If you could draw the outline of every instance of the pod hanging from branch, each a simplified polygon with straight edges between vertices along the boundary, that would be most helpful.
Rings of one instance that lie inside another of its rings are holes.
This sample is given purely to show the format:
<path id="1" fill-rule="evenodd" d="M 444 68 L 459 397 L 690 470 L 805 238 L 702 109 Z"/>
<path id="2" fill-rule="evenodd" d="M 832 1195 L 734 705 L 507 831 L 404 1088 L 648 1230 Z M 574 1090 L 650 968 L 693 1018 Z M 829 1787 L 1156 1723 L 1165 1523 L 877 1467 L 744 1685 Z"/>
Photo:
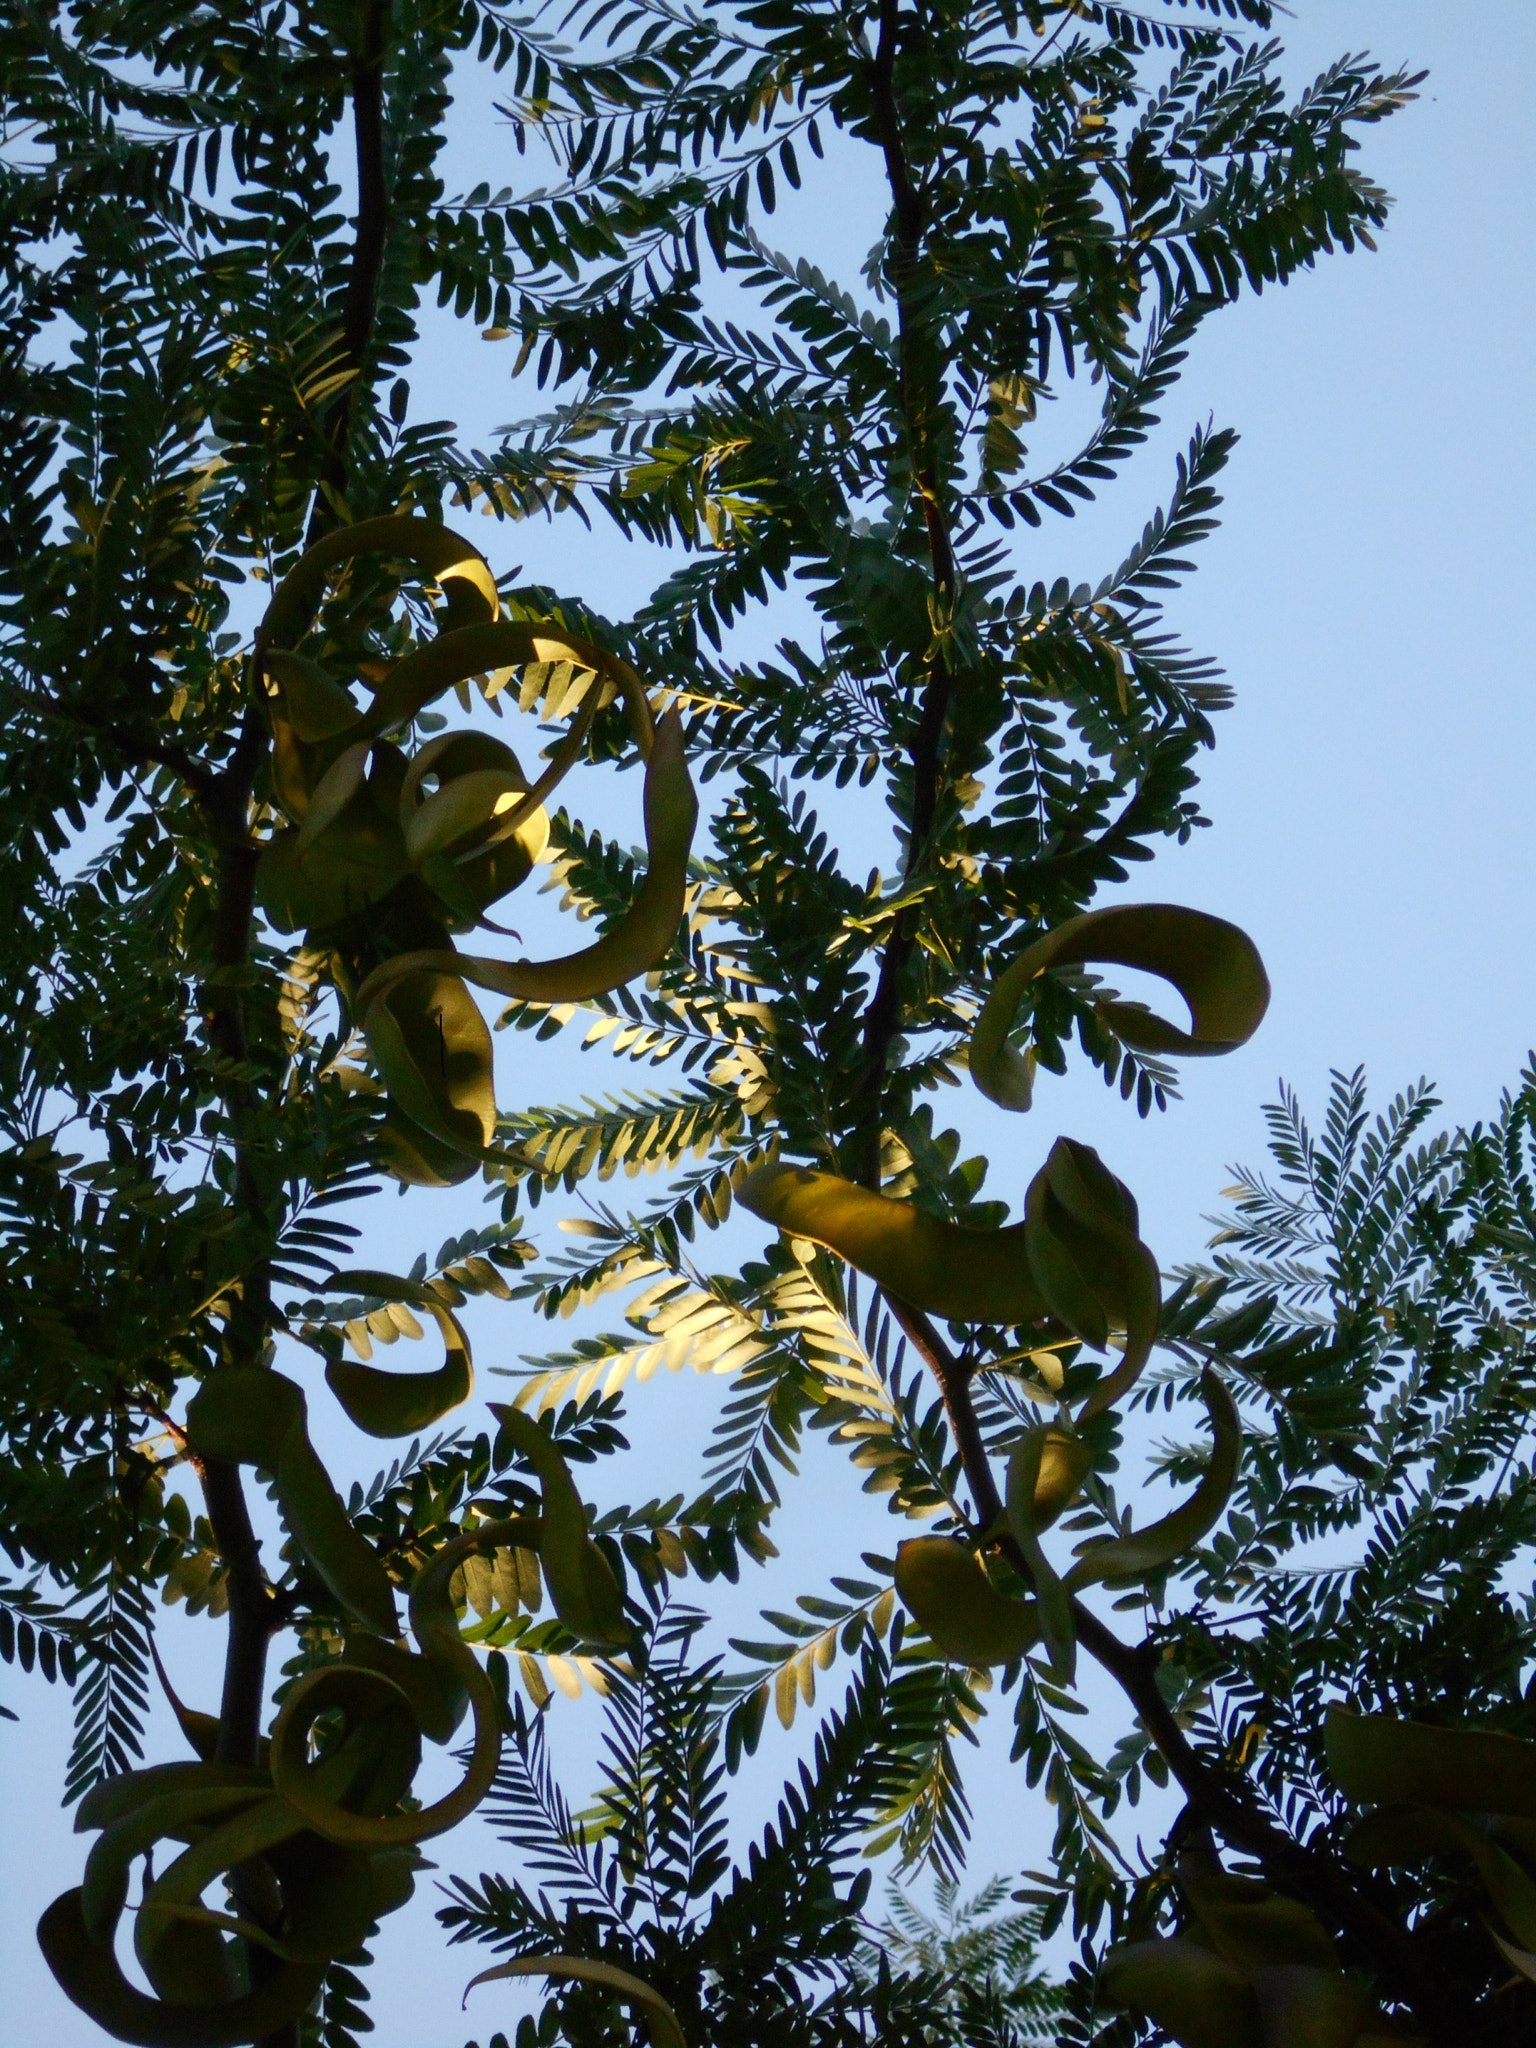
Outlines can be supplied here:
<path id="1" fill-rule="evenodd" d="M 302 1387 L 273 1370 L 225 1366 L 211 1373 L 187 1407 L 187 1434 L 190 1447 L 202 1457 L 258 1466 L 272 1476 L 281 1520 L 344 1611 L 382 1636 L 392 1638 L 398 1631 L 393 1586 L 376 1553 L 355 1528 L 308 1435 L 306 1399 Z"/>
<path id="2" fill-rule="evenodd" d="M 737 1187 L 735 1199 L 754 1214 L 790 1234 L 824 1245 L 894 1294 L 920 1308 L 953 1319 L 1019 1324 L 1038 1321 L 1047 1314 L 1047 1304 L 1030 1270 L 1024 1224 L 990 1232 L 948 1223 L 908 1203 L 880 1195 L 835 1175 L 782 1163 L 769 1163 L 750 1172 Z"/>
<path id="3" fill-rule="evenodd" d="M 77 1829 L 102 1831 L 87 1860 L 83 1885 L 55 1900 L 39 1921 L 39 1941 L 53 1974 L 72 2001 L 115 2038 L 149 2048 L 235 2048 L 283 2027 L 311 2004 L 329 1963 L 358 1946 L 372 1922 L 405 1902 L 413 1887 L 416 1857 L 398 1850 L 378 1855 L 335 1845 L 308 1832 L 301 1815 L 275 1793 L 267 1773 L 199 1762 L 154 1767 L 108 1780 L 86 1795 L 77 1814 Z M 282 1906 L 276 1932 L 241 1913 L 213 1911 L 200 1903 L 210 1882 L 236 1869 L 262 1872 Z M 135 1917 L 134 1948 L 152 1990 L 145 1992 L 126 1978 L 115 1952 L 115 1937 L 128 1897 L 132 1865 L 165 1842 L 185 1844 L 147 1880 Z M 276 1961 L 264 1983 L 246 1990 L 230 1935 L 267 1950 Z"/>
<path id="4" fill-rule="evenodd" d="M 1395 2034 L 1362 1987 L 1342 1970 L 1331 1937 L 1309 1908 L 1253 1880 L 1227 1873 L 1211 1855 L 1184 1855 L 1177 1862 L 1178 1885 L 1188 1916 L 1188 1931 L 1178 1936 L 1123 1944 L 1107 1951 L 1099 1981 L 1108 2003 L 1150 2019 L 1182 2048 L 1387 2048 Z"/>
<path id="5" fill-rule="evenodd" d="M 444 1364 L 433 1372 L 396 1374 L 344 1358 L 327 1364 L 326 1379 L 349 1418 L 368 1435 L 385 1438 L 408 1435 L 427 1428 L 469 1398 L 473 1383 L 472 1358 L 468 1337 L 452 1311 L 426 1285 L 369 1269 L 338 1272 L 321 1284 L 328 1290 L 344 1290 L 382 1300 L 413 1304 L 427 1310 L 437 1324 L 445 1344 Z"/>
<path id="6" fill-rule="evenodd" d="M 932 1535 L 903 1540 L 897 1547 L 895 1578 L 896 1592 L 917 1623 L 946 1656 L 969 1666 L 983 1667 L 1010 1662 L 1024 1655 L 1041 1637 L 1040 1621 L 1035 1601 L 1011 1598 L 993 1587 L 977 1555 L 961 1541 L 948 1536 Z"/>
<path id="7" fill-rule="evenodd" d="M 1252 1037 L 1267 1009 L 1271 989 L 1260 958 L 1248 936 L 1225 920 L 1174 905 L 1116 905 L 1072 918 L 1032 943 L 994 980 L 973 1031 L 969 1051 L 970 1074 L 980 1091 L 1001 1107 L 1024 1112 L 1031 1106 L 1033 1065 L 1007 1042 L 1028 986 L 1052 968 L 1100 963 L 1124 965 L 1151 973 L 1173 985 L 1190 1008 L 1192 1029 L 1186 1031 L 1136 1004 L 1118 1000 L 1095 1001 L 1095 1008 L 1113 1034 L 1132 1049 L 1158 1054 L 1209 1056 L 1232 1051 Z"/>
<path id="8" fill-rule="evenodd" d="M 452 1597 L 453 1577 L 466 1558 L 504 1548 L 536 1549 L 556 1615 L 572 1632 L 595 1649 L 617 1649 L 630 1639 L 617 1581 L 589 1534 L 584 1510 L 562 1454 L 536 1422 L 501 1410 L 502 1425 L 534 1465 L 541 1487 L 541 1515 L 485 1523 L 446 1545 L 422 1570 L 411 1589 L 410 1618 L 419 1653 L 413 1656 L 393 1643 L 354 1638 L 342 1663 L 306 1673 L 291 1687 L 272 1731 L 272 1768 L 275 1787 L 325 1839 L 372 1850 L 418 1842 L 448 1830 L 477 1806 L 492 1782 L 500 1752 L 500 1714 L 489 1679 L 460 1634 Z M 398 1812 L 399 1792 L 388 1796 L 419 1733 L 440 1744 L 452 1740 L 467 1710 L 474 1720 L 471 1756 L 460 1784 L 431 1806 Z M 311 1761 L 311 1738 L 318 1723 L 329 1716 L 340 1722 L 317 1759 Z"/>
<path id="9" fill-rule="evenodd" d="M 1111 1174 L 1091 1147 L 1059 1137 L 1026 1193 L 1024 1233 L 1030 1264 L 1051 1312 L 1059 1322 L 1096 1348 L 1105 1348 L 1110 1332 L 1124 1332 L 1125 1348 L 1120 1365 L 1087 1396 L 1079 1419 L 1086 1419 L 1111 1405 L 1133 1386 L 1151 1355 L 1161 1306 L 1160 1279 L 1155 1259 L 1138 1235 L 1139 1213 L 1129 1189 Z"/>
<path id="10" fill-rule="evenodd" d="M 1325 1750 L 1331 1774 L 1340 1790 L 1352 1801 L 1385 1805 L 1407 1802 L 1536 1819 L 1536 1744 L 1496 1731 L 1433 1726 L 1379 1714 L 1358 1714 L 1336 1704 L 1328 1710 L 1324 1730 Z"/>
<path id="11" fill-rule="evenodd" d="M 687 2048 L 676 2014 L 659 1993 L 638 1977 L 611 1964 L 598 1960 L 563 1954 L 539 1954 L 511 1959 L 474 1976 L 466 1987 L 463 2003 L 467 2005 L 468 1992 L 485 1983 L 530 1975 L 584 1981 L 615 1992 L 643 2014 L 652 2048 Z"/>
<path id="12" fill-rule="evenodd" d="M 640 679 L 626 662 L 558 625 L 503 619 L 490 568 L 468 542 L 427 520 L 393 515 L 326 536 L 279 586 L 258 634 L 256 660 L 273 729 L 273 792 L 292 825 L 274 834 L 258 862 L 257 899 L 279 929 L 310 931 L 312 943 L 349 961 L 358 983 L 352 1005 L 389 1098 L 383 1163 L 405 1181 L 452 1185 L 496 1157 L 492 1041 L 466 984 L 533 1001 L 580 1001 L 611 990 L 656 966 L 673 944 L 682 916 L 697 808 L 675 710 L 657 726 Z M 457 951 L 448 931 L 469 929 L 528 875 L 548 841 L 547 799 L 583 753 L 596 711 L 621 696 L 645 766 L 645 813 L 649 866 L 630 907 L 595 944 L 555 961 L 506 961 Z M 284 643 L 306 632 L 332 571 L 368 552 L 405 559 L 436 580 L 446 597 L 442 631 L 417 644 L 378 677 L 366 709 L 318 663 Z M 438 735 L 408 758 L 390 739 L 446 690 L 492 670 L 557 667 L 578 678 L 560 697 L 571 727 L 531 787 L 510 747 L 472 730 Z"/>
<path id="13" fill-rule="evenodd" d="M 1196 1545 L 1216 1523 L 1224 1511 L 1236 1479 L 1241 1449 L 1241 1425 L 1231 1396 L 1215 1372 L 1208 1367 L 1201 1374 L 1201 1391 L 1212 1425 L 1214 1440 L 1208 1467 L 1185 1502 L 1145 1529 L 1119 1536 L 1091 1539 L 1063 1581 L 1069 1592 L 1101 1581 L 1121 1582 L 1144 1578 L 1162 1570 Z"/>
<path id="14" fill-rule="evenodd" d="M 1138 1238 L 1135 1200 L 1089 1147 L 1060 1138 L 1027 1191 L 1024 1223 L 989 1231 L 953 1224 L 831 1174 L 777 1162 L 756 1169 L 741 1182 L 736 1198 L 749 1210 L 788 1233 L 827 1246 L 902 1301 L 952 1320 L 1022 1324 L 1046 1322 L 1102 1349 L 1113 1332 L 1125 1332 L 1125 1355 L 1117 1369 L 1088 1396 L 1082 1414 L 1089 1417 L 1126 1392 L 1145 1365 L 1155 1339 L 1160 1302 L 1159 1276 L 1151 1253 Z"/>
<path id="15" fill-rule="evenodd" d="M 450 973 L 505 997 L 540 1002 L 580 1001 L 605 993 L 657 965 L 670 949 L 683 913 L 689 851 L 698 808 L 683 753 L 681 720 L 674 710 L 661 721 L 648 757 L 645 784 L 645 821 L 649 866 L 630 909 L 595 944 L 552 961 L 505 961 L 446 950 L 410 952 L 381 964 L 357 992 L 361 1013 L 401 977 L 421 972 Z"/>

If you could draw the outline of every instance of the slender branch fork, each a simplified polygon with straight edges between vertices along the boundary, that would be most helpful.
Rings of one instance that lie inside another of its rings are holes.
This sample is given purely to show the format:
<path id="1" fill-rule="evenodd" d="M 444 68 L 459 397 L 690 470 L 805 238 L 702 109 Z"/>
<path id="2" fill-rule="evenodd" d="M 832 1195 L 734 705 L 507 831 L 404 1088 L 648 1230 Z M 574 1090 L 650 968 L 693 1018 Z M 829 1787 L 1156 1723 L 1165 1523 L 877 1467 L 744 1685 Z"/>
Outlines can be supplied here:
<path id="1" fill-rule="evenodd" d="M 1426 1967 L 1409 1932 L 1377 1903 L 1338 1859 L 1294 1840 L 1264 1814 L 1250 1786 L 1196 1752 L 1158 1688 L 1156 1643 L 1128 1644 L 1078 1599 L 1072 1600 L 1073 1621 L 1080 1642 L 1120 1686 L 1179 1783 L 1199 1821 L 1258 1862 L 1279 1887 L 1303 1899 L 1368 1957 L 1441 2048 L 1466 2042 L 1470 2016 Z M 934 583 L 942 603 L 953 603 L 958 580 L 931 438 L 938 370 L 923 336 L 923 313 L 912 303 L 926 220 L 926 202 L 906 156 L 894 84 L 901 30 L 900 0 L 880 0 L 878 41 L 867 67 L 874 130 L 883 154 L 891 199 L 892 264 L 898 315 L 899 381 L 914 488 L 922 508 Z M 911 910 L 901 915 L 886 946 L 863 1024 L 863 1066 L 855 1097 L 859 1179 L 877 1190 L 888 1059 L 901 1019 L 903 981 L 916 944 L 916 918 Z M 1003 1508 L 971 1395 L 968 1373 L 924 1313 L 889 1295 L 891 1312 L 938 1385 L 981 1529 L 997 1529 Z M 946 720 L 959 679 L 942 652 L 933 661 L 909 749 L 913 785 L 907 859 L 909 876 L 925 856 L 937 813 Z M 1010 1563 L 1027 1582 L 1031 1577 L 1022 1549 L 1006 1532 L 999 1540 Z"/>

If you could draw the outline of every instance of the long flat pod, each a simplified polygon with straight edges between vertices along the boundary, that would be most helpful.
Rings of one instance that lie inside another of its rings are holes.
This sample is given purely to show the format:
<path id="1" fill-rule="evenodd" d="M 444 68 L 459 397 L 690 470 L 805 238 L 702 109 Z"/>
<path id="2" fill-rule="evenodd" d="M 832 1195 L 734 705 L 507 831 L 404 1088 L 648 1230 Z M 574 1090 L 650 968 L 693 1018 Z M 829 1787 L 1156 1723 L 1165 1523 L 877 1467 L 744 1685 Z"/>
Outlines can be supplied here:
<path id="1" fill-rule="evenodd" d="M 1328 1712 L 1324 1730 L 1326 1755 L 1336 1785 L 1353 1801 L 1387 1804 L 1415 1802 L 1473 1811 L 1536 1818 L 1536 1744 L 1494 1731 L 1434 1726 L 1380 1714 L 1360 1715 L 1336 1704 Z"/>
<path id="2" fill-rule="evenodd" d="M 459 1321 L 428 1286 L 371 1269 L 337 1272 L 322 1284 L 329 1290 L 348 1290 L 379 1299 L 409 1303 L 425 1308 L 437 1324 L 445 1344 L 445 1362 L 433 1372 L 396 1374 L 346 1359 L 332 1360 L 326 1368 L 327 1382 L 350 1419 L 368 1434 L 383 1438 L 407 1435 L 428 1427 L 469 1398 L 473 1384 L 472 1357 L 468 1337 Z"/>
<path id="3" fill-rule="evenodd" d="M 870 1191 L 836 1175 L 775 1162 L 748 1173 L 736 1191 L 736 1199 L 750 1211 L 787 1232 L 826 1246 L 903 1300 L 953 1320 L 1017 1324 L 1037 1321 L 1047 1315 L 1047 1304 L 1030 1270 L 1024 1224 L 988 1232 L 950 1223 L 912 1205 Z"/>
<path id="4" fill-rule="evenodd" d="M 1172 904 L 1117 905 L 1068 920 L 1029 945 L 993 982 L 971 1037 L 969 1068 L 976 1087 L 1001 1107 L 1023 1111 L 1031 1107 L 1032 1067 L 1007 1041 L 1026 990 L 1050 968 L 1099 962 L 1124 965 L 1154 974 L 1177 988 L 1190 1009 L 1192 1027 L 1188 1032 L 1134 1003 L 1109 1000 L 1094 1005 L 1114 1033 L 1127 1046 L 1154 1053 L 1207 1057 L 1232 1051 L 1252 1037 L 1267 1009 L 1271 989 L 1260 958 L 1248 935 L 1225 920 Z"/>
<path id="5" fill-rule="evenodd" d="M 672 711 L 660 722 L 647 760 L 644 797 L 648 868 L 630 907 L 593 945 L 550 961 L 504 960 L 440 949 L 404 953 L 377 967 L 358 991 L 358 1007 L 366 1022 L 372 1008 L 400 978 L 418 974 L 453 975 L 507 998 L 546 1002 L 582 1001 L 609 991 L 658 965 L 673 944 L 684 908 L 688 857 L 697 816 L 697 802 L 684 758 L 681 719 Z"/>
<path id="6" fill-rule="evenodd" d="M 686 2048 L 685 2039 L 674 2012 L 660 1994 L 642 1980 L 612 1964 L 600 1960 L 552 1953 L 514 1958 L 478 1974 L 467 1984 L 464 1996 L 466 2004 L 469 1991 L 488 1982 L 540 1974 L 552 1979 L 575 1979 L 608 1988 L 639 2009 L 643 2015 L 653 2048 Z"/>

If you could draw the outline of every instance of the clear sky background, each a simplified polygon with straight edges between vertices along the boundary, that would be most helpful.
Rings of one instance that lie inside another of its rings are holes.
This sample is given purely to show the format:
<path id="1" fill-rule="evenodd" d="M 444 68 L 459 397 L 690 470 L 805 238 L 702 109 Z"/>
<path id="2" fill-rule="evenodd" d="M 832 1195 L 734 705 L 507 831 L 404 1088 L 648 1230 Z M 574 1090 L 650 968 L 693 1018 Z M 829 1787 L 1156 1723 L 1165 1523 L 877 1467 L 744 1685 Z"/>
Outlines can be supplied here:
<path id="1" fill-rule="evenodd" d="M 1454 1122 L 1489 1115 L 1536 1042 L 1536 964 L 1531 939 L 1533 709 L 1533 278 L 1536 274 L 1536 13 L 1525 0 L 1299 0 L 1285 36 L 1298 82 L 1348 48 L 1431 70 L 1419 103 L 1367 137 L 1363 162 L 1399 201 L 1378 253 L 1324 259 L 1315 274 L 1227 311 L 1202 334 L 1154 441 L 1094 508 L 1020 544 L 1029 575 L 1099 576 L 1120 557 L 1162 495 L 1190 426 L 1209 415 L 1243 435 L 1224 479 L 1223 523 L 1170 617 L 1194 645 L 1219 657 L 1238 690 L 1201 784 L 1213 828 L 1139 872 L 1121 894 L 1178 900 L 1232 917 L 1253 933 L 1270 967 L 1275 1002 L 1255 1043 L 1228 1060 L 1185 1066 L 1183 1104 L 1142 1124 L 1085 1067 L 1042 1085 L 1029 1120 L 1004 1119 L 968 1090 L 945 1095 L 938 1109 L 994 1160 L 993 1192 L 1013 1199 L 1059 1129 L 1095 1144 L 1140 1198 L 1144 1233 L 1168 1268 L 1200 1253 L 1230 1163 L 1262 1158 L 1262 1106 L 1281 1075 L 1320 1107 L 1330 1068 L 1366 1064 L 1379 1096 L 1428 1073 Z M 37 1912 L 77 1877 L 85 1846 L 57 1804 L 69 1734 L 67 1696 L 7 1670 L 0 1689 L 22 1720 L 0 1726 L 0 1979 L 15 2036 L 79 2048 L 102 2039 L 53 1987 L 31 1940 Z M 444 1950 L 430 1885 L 383 1929 L 373 1981 L 378 2048 L 446 2048 L 506 2025 L 522 2004 L 496 1986 L 460 2021 L 457 1996 L 484 1952 Z M 731 1632 L 900 1534 L 841 1461 L 817 1449 L 777 1531 L 784 1558 L 739 1590 Z M 630 1404 L 631 1458 L 597 1468 L 591 1484 L 603 1503 L 690 1488 L 723 1387 L 690 1375 L 641 1388 Z M 620 616 L 657 580 L 654 559 L 568 519 L 549 527 L 472 526 L 499 571 L 513 563 Z M 539 402 L 508 384 L 512 350 L 450 333 L 434 321 L 413 376 L 417 416 L 454 416 L 476 442 Z M 975 1881 L 1044 1859 L 1050 1813 L 1007 1767 L 1007 1716 L 999 1714 L 972 1766 Z M 879 193 L 863 162 L 837 159 L 771 238 L 851 277 L 873 232 Z M 647 1073 L 579 1052 L 576 1029 L 550 1045 L 498 1041 L 503 1106 L 645 1084 Z M 380 1199 L 369 1221 L 368 1262 L 386 1266 L 484 1218 L 473 1191 Z M 161 1633 L 166 1659 L 189 1698 L 214 1704 L 221 1628 L 173 1615 Z M 481 1370 L 567 1341 L 525 1310 L 479 1307 L 473 1326 Z M 803 1743 L 768 1728 L 755 1766 L 738 1782 L 743 1845 Z M 856 869 L 889 858 L 877 816 L 825 788 L 824 819 Z M 518 159 L 488 118 L 459 144 L 451 180 L 517 183 Z M 578 1801 L 588 1792 L 595 1720 L 587 1700 L 555 1706 L 557 1748 Z M 432 1847 L 443 1873 L 510 1865 L 513 1856 L 475 1822 Z M 373 1469 L 343 1424 L 321 1440 L 338 1476 Z M 636 792 L 625 783 L 604 826 L 638 839 Z M 1110 1744 L 1125 1722 L 1096 1689 L 1091 1726 Z M 163 1713 L 151 1733 L 151 1759 L 182 1753 Z M 767 633 L 799 629 L 803 612 L 791 595 Z M 535 950 L 549 907 L 522 926 Z M 836 1669 L 821 1697 L 841 1698 Z"/>

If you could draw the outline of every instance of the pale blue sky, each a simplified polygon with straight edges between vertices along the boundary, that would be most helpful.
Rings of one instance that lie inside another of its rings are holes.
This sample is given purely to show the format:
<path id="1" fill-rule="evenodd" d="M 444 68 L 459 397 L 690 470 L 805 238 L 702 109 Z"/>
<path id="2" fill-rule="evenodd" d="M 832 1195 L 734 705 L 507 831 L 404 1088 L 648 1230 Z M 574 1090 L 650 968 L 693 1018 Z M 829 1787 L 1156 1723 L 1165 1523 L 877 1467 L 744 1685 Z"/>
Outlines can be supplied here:
<path id="1" fill-rule="evenodd" d="M 1488 1114 L 1536 1038 L 1536 964 L 1531 943 L 1533 539 L 1532 311 L 1536 253 L 1536 152 L 1528 102 L 1536 77 L 1536 15 L 1524 1 L 1300 0 L 1286 35 L 1298 79 L 1347 48 L 1431 69 L 1421 102 L 1367 138 L 1364 162 L 1399 200 L 1378 254 L 1324 260 L 1315 274 L 1225 313 L 1198 342 L 1158 437 L 1097 507 L 1033 540 L 1029 574 L 1102 574 L 1157 502 L 1189 427 L 1209 414 L 1243 436 L 1224 478 L 1224 523 L 1171 616 L 1194 644 L 1220 657 L 1239 692 L 1202 783 L 1213 829 L 1139 873 L 1125 895 L 1184 901 L 1237 919 L 1259 940 L 1276 990 L 1268 1021 L 1254 1044 L 1229 1060 L 1186 1066 L 1184 1103 L 1143 1125 L 1085 1069 L 1043 1086 L 1031 1118 L 1010 1121 L 964 1090 L 939 1105 L 994 1161 L 995 1192 L 1013 1197 L 1058 1129 L 1096 1144 L 1140 1198 L 1144 1234 L 1167 1266 L 1198 1253 L 1229 1162 L 1261 1158 L 1261 1106 L 1281 1074 L 1317 1104 L 1330 1067 L 1365 1063 L 1381 1093 L 1428 1072 L 1457 1120 Z M 22 1723 L 0 1726 L 0 1774 L 9 1824 L 0 1843 L 0 1972 L 20 2032 L 73 2048 L 101 2039 L 51 1985 L 29 1933 L 46 1899 L 77 1879 L 84 1846 L 56 1805 L 68 1732 L 64 1696 L 8 1671 L 0 1684 Z M 456 2009 L 476 1952 L 444 1952 L 427 1896 L 384 1925 L 374 1974 L 378 2048 L 449 2048 L 522 2009 L 502 1987 L 482 1991 L 468 2021 Z M 783 1564 L 742 1588 L 732 1630 L 899 1534 L 838 1461 L 818 1455 L 780 1534 Z M 690 1376 L 641 1389 L 631 1410 L 632 1459 L 599 1468 L 591 1484 L 605 1503 L 689 1485 L 720 1391 Z M 472 527 L 500 570 L 514 562 L 619 614 L 653 579 L 638 553 L 567 520 L 551 528 Z M 458 417 L 476 440 L 530 404 L 505 384 L 512 351 L 435 332 L 413 378 L 420 413 Z M 976 1878 L 1041 1861 L 1049 1813 L 1008 1768 L 1001 1716 L 973 1773 Z M 499 1041 L 504 1105 L 644 1083 L 645 1072 L 578 1055 L 575 1033 L 549 1047 Z M 780 247 L 811 239 L 821 261 L 863 241 L 877 192 L 861 166 L 837 165 L 835 183 L 775 225 Z M 475 1193 L 380 1200 L 368 1262 L 387 1265 L 479 1219 Z M 219 1630 L 175 1615 L 162 1633 L 171 1669 L 205 1705 L 215 1688 Z M 480 1366 L 565 1340 L 518 1308 L 475 1320 Z M 491 126 L 477 123 L 464 180 L 514 181 L 517 161 Z M 880 857 L 866 813 L 827 792 L 823 808 L 859 868 Z M 504 1852 L 475 1825 L 434 1845 L 443 1870 L 494 1868 Z M 758 1797 L 799 1748 L 770 1729 L 744 1798 Z M 574 1761 L 590 1752 L 590 1715 L 560 1707 L 563 1745 Z M 371 1462 L 340 1427 L 324 1439 L 339 1473 Z M 153 1755 L 179 1753 L 162 1715 Z M 1123 1723 L 1094 1713 L 1108 1743 Z"/>

